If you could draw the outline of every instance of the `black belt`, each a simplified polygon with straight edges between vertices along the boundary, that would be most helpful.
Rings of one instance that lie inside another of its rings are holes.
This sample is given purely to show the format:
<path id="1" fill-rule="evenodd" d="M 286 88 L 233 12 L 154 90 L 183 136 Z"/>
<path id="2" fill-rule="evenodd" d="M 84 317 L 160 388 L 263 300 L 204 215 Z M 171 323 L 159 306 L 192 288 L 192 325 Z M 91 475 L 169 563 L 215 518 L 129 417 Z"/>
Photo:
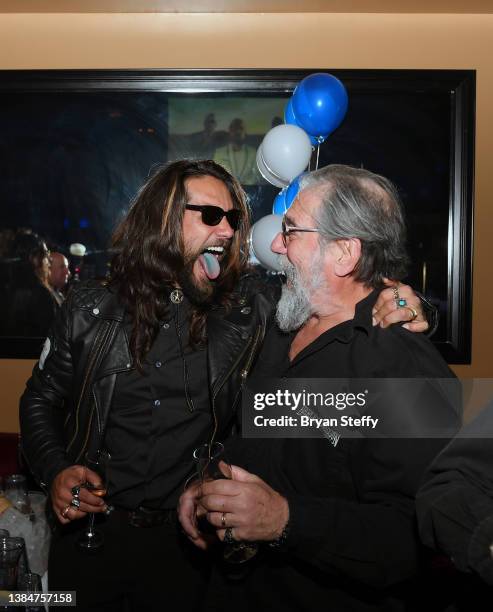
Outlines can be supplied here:
<path id="1" fill-rule="evenodd" d="M 129 510 L 117 507 L 114 508 L 113 512 L 117 515 L 123 515 L 131 526 L 141 528 L 149 528 L 161 526 L 167 524 L 175 524 L 177 520 L 177 514 L 176 509 L 152 509 L 141 506 L 135 510 Z"/>

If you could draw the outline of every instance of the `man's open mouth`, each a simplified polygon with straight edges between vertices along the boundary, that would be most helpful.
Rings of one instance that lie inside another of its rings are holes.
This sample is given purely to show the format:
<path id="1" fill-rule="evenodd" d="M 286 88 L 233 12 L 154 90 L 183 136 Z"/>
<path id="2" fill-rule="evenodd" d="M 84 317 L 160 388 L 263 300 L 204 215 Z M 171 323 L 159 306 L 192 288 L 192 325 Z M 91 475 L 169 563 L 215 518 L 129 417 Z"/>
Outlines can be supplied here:
<path id="1" fill-rule="evenodd" d="M 210 280 L 216 279 L 220 273 L 220 262 L 224 255 L 225 250 L 223 246 L 210 246 L 205 248 L 199 258 L 199 260 L 205 273 Z"/>

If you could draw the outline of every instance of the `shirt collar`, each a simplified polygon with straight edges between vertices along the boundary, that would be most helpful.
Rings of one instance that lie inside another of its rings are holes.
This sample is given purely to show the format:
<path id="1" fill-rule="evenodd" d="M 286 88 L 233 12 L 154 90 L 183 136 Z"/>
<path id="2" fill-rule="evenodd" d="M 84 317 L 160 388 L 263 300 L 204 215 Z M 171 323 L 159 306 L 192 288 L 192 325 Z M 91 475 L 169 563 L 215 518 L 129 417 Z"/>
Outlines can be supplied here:
<path id="1" fill-rule="evenodd" d="M 347 344 L 351 342 L 355 335 L 355 332 L 362 332 L 369 336 L 373 327 L 372 322 L 372 310 L 379 294 L 378 290 L 373 290 L 370 294 L 358 302 L 355 307 L 355 314 L 353 319 L 343 322 L 328 330 L 322 334 L 300 353 L 300 356 L 306 356 L 305 350 L 309 353 L 314 350 L 318 350 L 323 346 L 330 342 L 337 341 Z M 298 355 L 293 362 L 297 361 Z"/>

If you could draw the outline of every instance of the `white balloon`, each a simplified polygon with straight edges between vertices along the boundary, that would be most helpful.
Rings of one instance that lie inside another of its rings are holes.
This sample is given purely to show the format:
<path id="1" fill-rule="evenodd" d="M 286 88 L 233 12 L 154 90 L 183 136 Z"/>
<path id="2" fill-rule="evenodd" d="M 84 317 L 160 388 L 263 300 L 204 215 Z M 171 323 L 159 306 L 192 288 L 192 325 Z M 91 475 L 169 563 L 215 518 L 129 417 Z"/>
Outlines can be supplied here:
<path id="1" fill-rule="evenodd" d="M 282 216 L 271 214 L 262 218 L 255 223 L 252 228 L 250 241 L 253 253 L 260 263 L 263 266 L 269 270 L 280 271 L 278 259 L 278 255 L 271 250 L 271 244 L 278 233 L 281 232 Z"/>
<path id="2" fill-rule="evenodd" d="M 267 171 L 279 180 L 283 182 L 283 186 L 289 183 L 306 169 L 311 158 L 312 150 L 310 139 L 306 132 L 298 126 L 287 124 L 283 124 L 273 128 L 266 134 L 260 147 L 261 153 L 261 160 Z"/>
<path id="3" fill-rule="evenodd" d="M 86 246 L 80 243 L 74 243 L 70 245 L 70 254 L 76 256 L 83 257 L 86 253 Z"/>
<path id="4" fill-rule="evenodd" d="M 262 143 L 257 151 L 256 161 L 257 159 L 257 166 L 260 173 L 266 181 L 278 187 L 284 187 L 289 184 L 289 181 L 283 181 L 274 175 L 267 169 L 263 160 L 262 149 Z"/>

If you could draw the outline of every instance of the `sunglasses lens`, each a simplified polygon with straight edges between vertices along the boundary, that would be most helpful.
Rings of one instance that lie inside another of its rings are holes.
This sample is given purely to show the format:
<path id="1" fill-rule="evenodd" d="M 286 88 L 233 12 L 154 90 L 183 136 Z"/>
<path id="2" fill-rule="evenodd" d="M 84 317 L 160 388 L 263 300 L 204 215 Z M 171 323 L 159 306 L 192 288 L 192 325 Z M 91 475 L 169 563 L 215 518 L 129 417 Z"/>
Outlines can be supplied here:
<path id="1" fill-rule="evenodd" d="M 231 228 L 236 231 L 238 228 L 241 218 L 241 211 L 236 209 L 232 209 L 234 210 L 231 210 L 226 213 L 226 217 Z"/>
<path id="2" fill-rule="evenodd" d="M 202 219 L 205 224 L 210 226 L 214 226 L 218 225 L 221 221 L 224 215 L 224 211 L 220 207 L 212 206 L 204 206 L 202 209 Z"/>

